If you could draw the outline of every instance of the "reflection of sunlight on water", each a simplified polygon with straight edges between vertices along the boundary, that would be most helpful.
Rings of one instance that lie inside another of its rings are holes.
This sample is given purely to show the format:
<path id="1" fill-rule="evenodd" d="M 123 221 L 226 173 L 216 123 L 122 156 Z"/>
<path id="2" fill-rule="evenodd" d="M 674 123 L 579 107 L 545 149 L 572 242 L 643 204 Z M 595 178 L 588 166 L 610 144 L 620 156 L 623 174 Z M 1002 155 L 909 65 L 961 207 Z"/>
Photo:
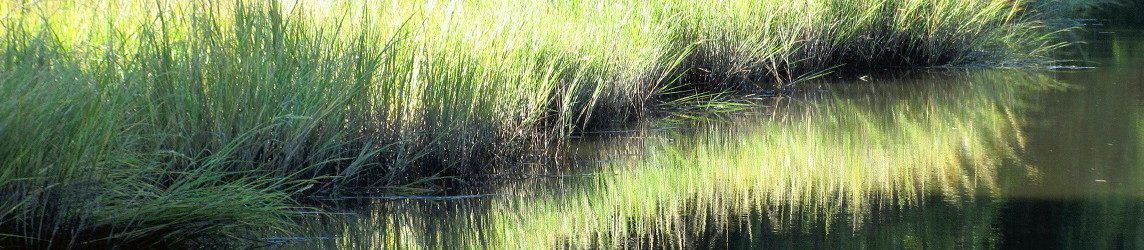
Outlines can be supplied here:
<path id="1" fill-rule="evenodd" d="M 973 213 L 992 213 L 993 206 L 966 205 L 965 201 L 986 200 L 1002 195 L 998 180 L 1004 162 L 1022 164 L 1016 157 L 1026 142 L 1021 130 L 1027 94 L 1060 85 L 1044 75 L 1008 70 L 990 70 L 964 74 L 922 76 L 873 85 L 843 84 L 838 92 L 847 95 L 797 99 L 777 116 L 749 117 L 697 129 L 695 134 L 649 132 L 635 142 L 618 141 L 599 148 L 602 159 L 609 159 L 603 175 L 562 180 L 523 181 L 500 188 L 504 196 L 490 199 L 441 202 L 418 201 L 379 203 L 371 214 L 346 223 L 335 220 L 332 234 L 341 235 L 338 247 L 401 246 L 411 247 L 550 248 L 557 246 L 593 247 L 687 246 L 695 239 L 730 228 L 748 228 L 747 234 L 761 234 L 796 230 L 858 229 L 877 225 L 867 225 L 874 210 L 908 209 L 936 201 Z M 977 218 L 978 226 L 987 231 L 988 219 Z M 643 153 L 638 156 L 613 157 L 634 151 Z M 752 223 L 769 225 L 760 231 Z M 961 215 L 933 215 L 944 219 Z M 1018 168 L 1023 178 L 1031 172 Z"/>

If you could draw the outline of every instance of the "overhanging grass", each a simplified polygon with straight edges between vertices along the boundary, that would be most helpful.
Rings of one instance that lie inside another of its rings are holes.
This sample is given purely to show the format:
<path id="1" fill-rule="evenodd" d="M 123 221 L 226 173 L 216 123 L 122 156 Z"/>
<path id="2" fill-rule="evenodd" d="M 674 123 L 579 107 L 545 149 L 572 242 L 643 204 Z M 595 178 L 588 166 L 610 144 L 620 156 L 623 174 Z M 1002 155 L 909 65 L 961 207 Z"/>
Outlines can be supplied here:
<path id="1" fill-rule="evenodd" d="M 289 227 L 291 198 L 303 194 L 331 195 L 368 188 L 384 188 L 416 183 L 426 177 L 459 176 L 477 172 L 524 171 L 519 162 L 541 159 L 571 131 L 618 123 L 639 115 L 663 91 L 685 84 L 703 90 L 735 91 L 782 87 L 799 77 L 838 65 L 851 69 L 926 66 L 988 62 L 999 65 L 1036 59 L 1056 46 L 1023 1 L 919 1 L 891 0 L 795 2 L 783 1 L 512 1 L 459 1 L 415 3 L 360 1 L 344 3 L 278 1 L 274 2 L 90 1 L 5 2 L 0 9 L 0 142 L 0 188 L 5 209 L 0 212 L 4 240 L 41 245 L 54 239 L 74 239 L 73 243 L 177 242 L 222 236 L 241 237 L 250 227 Z"/>

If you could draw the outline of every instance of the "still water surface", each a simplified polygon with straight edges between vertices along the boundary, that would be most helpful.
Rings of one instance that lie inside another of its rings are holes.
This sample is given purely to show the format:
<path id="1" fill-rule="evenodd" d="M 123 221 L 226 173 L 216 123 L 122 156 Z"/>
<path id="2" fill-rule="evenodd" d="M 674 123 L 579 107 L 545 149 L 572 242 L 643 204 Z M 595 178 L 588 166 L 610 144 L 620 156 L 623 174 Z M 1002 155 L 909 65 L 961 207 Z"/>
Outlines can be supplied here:
<path id="1" fill-rule="evenodd" d="M 864 246 L 878 248 L 996 248 L 1001 247 L 1144 248 L 1144 31 L 1103 29 L 1080 32 L 1089 42 L 1066 51 L 1067 65 L 1084 67 L 1035 70 L 1019 69 L 938 70 L 860 80 L 835 80 L 804 96 L 769 100 L 769 107 L 687 129 L 648 130 L 580 142 L 575 148 L 576 160 L 568 170 L 557 174 L 497 180 L 464 196 L 443 199 L 361 200 L 350 213 L 324 215 L 305 224 L 310 228 L 280 248 L 492 248 L 497 249 L 598 248 L 811 248 Z"/>

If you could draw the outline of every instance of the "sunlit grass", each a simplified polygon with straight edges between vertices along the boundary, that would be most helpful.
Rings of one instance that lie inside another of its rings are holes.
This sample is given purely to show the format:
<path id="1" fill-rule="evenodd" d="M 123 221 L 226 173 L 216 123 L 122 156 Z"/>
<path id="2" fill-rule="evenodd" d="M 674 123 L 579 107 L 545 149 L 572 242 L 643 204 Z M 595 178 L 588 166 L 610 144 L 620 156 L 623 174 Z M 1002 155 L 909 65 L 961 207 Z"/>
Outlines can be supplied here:
<path id="1" fill-rule="evenodd" d="M 1004 65 L 1036 59 L 1057 46 L 1021 1 L 722 1 L 457 1 L 368 1 L 337 3 L 301 1 L 258 2 L 118 1 L 10 1 L 0 4 L 0 135 L 0 176 L 2 237 L 25 243 L 49 244 L 110 243 L 180 243 L 192 238 L 240 237 L 255 227 L 289 228 L 293 198 L 303 194 L 333 195 L 364 190 L 419 190 L 441 177 L 521 169 L 517 163 L 541 158 L 567 134 L 593 126 L 616 124 L 640 115 L 662 91 L 686 84 L 694 88 L 733 91 L 786 86 L 796 78 L 842 64 L 851 69 L 981 63 Z M 814 140 L 783 131 L 788 140 Z M 124 215 L 141 208 L 139 216 Z"/>

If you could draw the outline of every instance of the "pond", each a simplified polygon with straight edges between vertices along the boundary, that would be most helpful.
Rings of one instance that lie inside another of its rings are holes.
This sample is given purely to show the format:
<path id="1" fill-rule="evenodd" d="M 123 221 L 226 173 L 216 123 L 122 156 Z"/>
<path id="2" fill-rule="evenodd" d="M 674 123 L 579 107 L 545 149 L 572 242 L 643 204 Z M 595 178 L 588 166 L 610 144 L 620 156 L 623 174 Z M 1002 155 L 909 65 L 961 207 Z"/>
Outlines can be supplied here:
<path id="1" fill-rule="evenodd" d="M 498 176 L 476 188 L 445 197 L 382 197 L 354 199 L 338 213 L 321 214 L 303 223 L 308 230 L 266 238 L 284 241 L 273 248 L 492 248 L 496 249 L 595 248 L 824 248 L 863 246 L 881 248 L 995 248 L 1000 247 L 1143 248 L 1144 240 L 1144 70 L 1144 31 L 1098 27 L 1078 32 L 1087 42 L 1063 51 L 1061 66 L 1042 69 L 938 69 L 805 83 L 799 95 L 766 99 L 757 109 L 693 126 L 650 125 L 651 129 L 595 136 L 576 142 L 564 170 L 533 174 Z"/>

